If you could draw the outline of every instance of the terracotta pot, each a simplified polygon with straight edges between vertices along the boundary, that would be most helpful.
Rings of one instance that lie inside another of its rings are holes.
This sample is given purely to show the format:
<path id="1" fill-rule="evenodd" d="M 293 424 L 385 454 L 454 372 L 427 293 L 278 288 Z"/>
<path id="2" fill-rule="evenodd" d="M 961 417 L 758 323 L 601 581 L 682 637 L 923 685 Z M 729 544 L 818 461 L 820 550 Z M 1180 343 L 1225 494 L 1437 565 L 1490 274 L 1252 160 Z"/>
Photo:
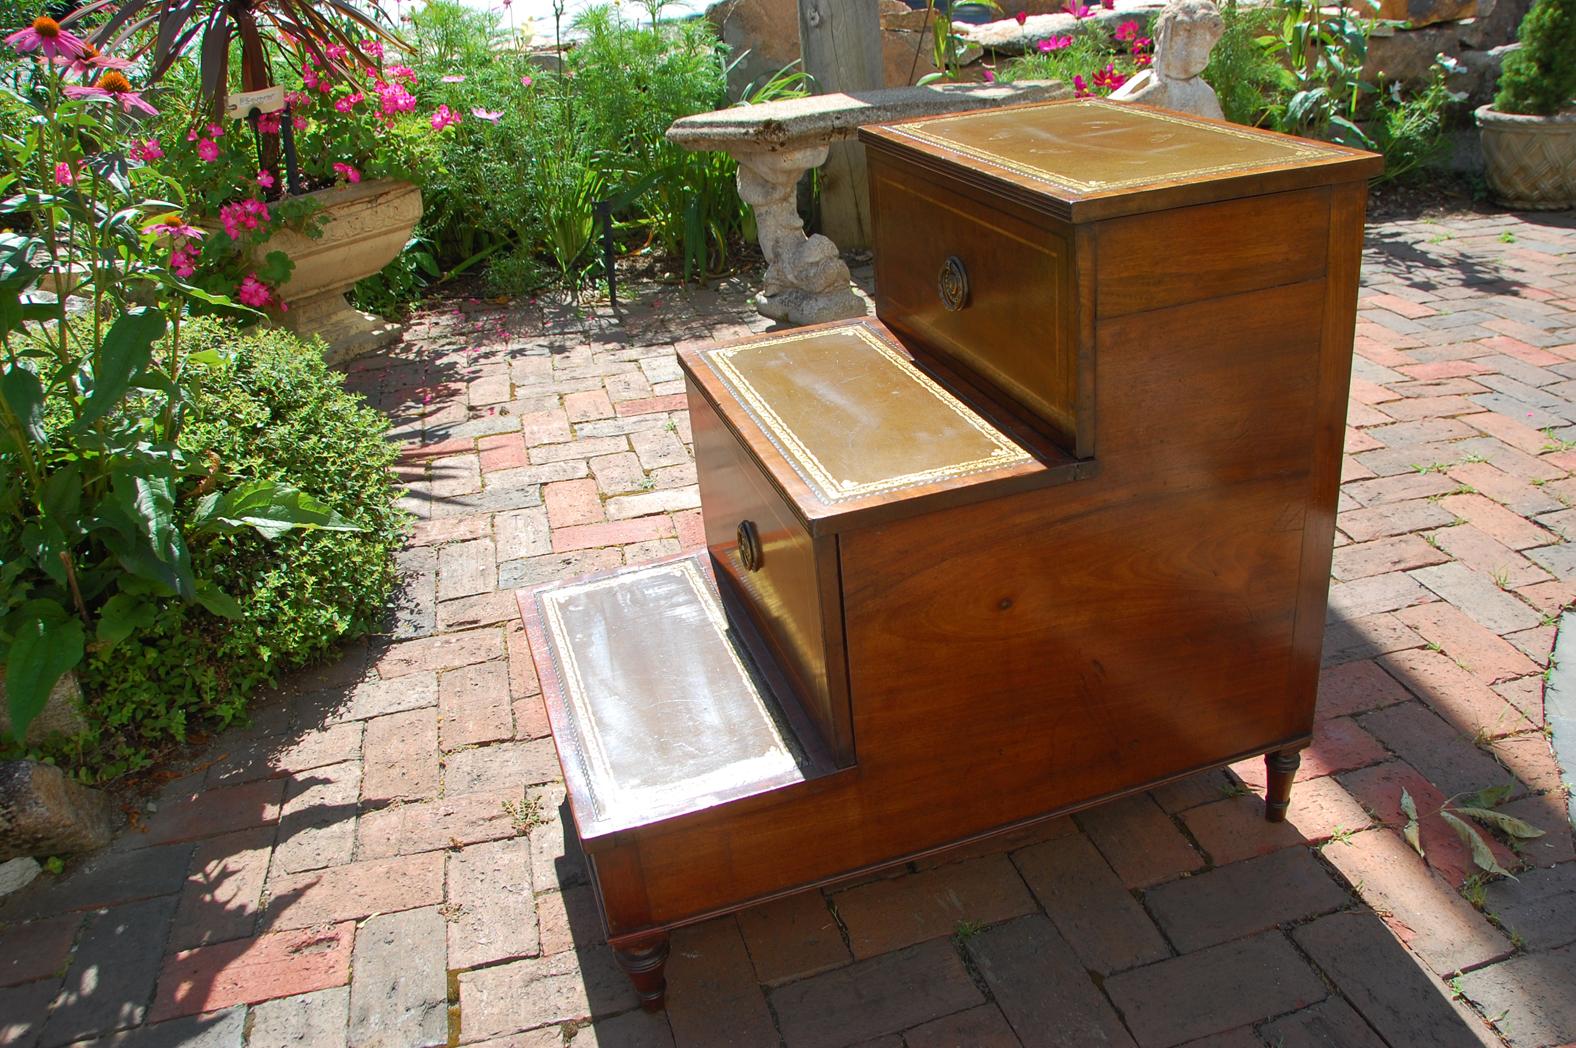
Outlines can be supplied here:
<path id="1" fill-rule="evenodd" d="M 328 217 L 320 238 L 315 239 L 290 229 L 280 230 L 258 249 L 262 254 L 280 249 L 296 264 L 290 279 L 278 289 L 289 308 L 273 318 L 276 324 L 304 336 L 318 335 L 325 343 L 325 357 L 331 364 L 353 358 L 397 340 L 404 327 L 351 307 L 344 295 L 355 283 L 380 271 L 401 253 L 422 213 L 422 195 L 417 185 L 388 178 L 352 185 L 340 186 L 307 194 L 322 204 L 320 215 Z"/>
<path id="2" fill-rule="evenodd" d="M 1475 111 L 1485 157 L 1488 185 L 1495 200 L 1508 207 L 1523 210 L 1556 210 L 1576 207 L 1576 110 L 1566 110 L 1548 117 L 1502 113 L 1485 104 Z"/>

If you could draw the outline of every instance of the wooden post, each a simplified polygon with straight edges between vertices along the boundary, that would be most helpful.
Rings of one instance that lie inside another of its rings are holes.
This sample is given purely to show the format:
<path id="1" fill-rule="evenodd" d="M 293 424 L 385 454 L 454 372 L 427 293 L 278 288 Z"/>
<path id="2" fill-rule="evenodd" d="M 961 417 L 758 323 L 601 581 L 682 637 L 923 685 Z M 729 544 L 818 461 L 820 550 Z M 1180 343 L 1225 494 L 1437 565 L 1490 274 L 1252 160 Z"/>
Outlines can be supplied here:
<path id="1" fill-rule="evenodd" d="M 883 65 L 878 0 L 799 0 L 799 25 L 803 70 L 814 78 L 817 93 L 853 93 L 883 87 Z M 820 206 L 821 232 L 844 250 L 868 248 L 870 240 L 869 198 L 863 146 L 851 141 L 833 144 L 822 172 Z"/>

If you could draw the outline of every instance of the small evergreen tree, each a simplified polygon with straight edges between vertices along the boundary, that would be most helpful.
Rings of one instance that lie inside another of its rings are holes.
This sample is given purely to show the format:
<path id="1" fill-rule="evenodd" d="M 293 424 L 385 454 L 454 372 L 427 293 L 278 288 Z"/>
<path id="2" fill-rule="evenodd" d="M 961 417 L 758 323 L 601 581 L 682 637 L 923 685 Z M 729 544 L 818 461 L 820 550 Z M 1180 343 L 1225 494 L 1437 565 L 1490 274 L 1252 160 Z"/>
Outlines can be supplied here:
<path id="1" fill-rule="evenodd" d="M 1500 112 L 1534 115 L 1552 115 L 1576 99 L 1576 0 L 1538 0 L 1521 23 L 1519 34 L 1521 47 L 1506 57 L 1493 107 Z"/>

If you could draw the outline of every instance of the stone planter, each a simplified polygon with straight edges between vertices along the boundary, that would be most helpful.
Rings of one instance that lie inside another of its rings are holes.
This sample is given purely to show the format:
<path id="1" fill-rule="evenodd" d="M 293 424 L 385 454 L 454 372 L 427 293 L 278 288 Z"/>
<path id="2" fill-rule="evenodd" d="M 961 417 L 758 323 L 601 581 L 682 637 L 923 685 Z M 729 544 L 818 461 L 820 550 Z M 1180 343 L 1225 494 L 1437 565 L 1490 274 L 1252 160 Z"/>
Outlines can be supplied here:
<path id="1" fill-rule="evenodd" d="M 1503 113 L 1485 105 L 1475 111 L 1485 157 L 1487 182 L 1495 200 L 1508 207 L 1523 210 L 1558 210 L 1576 207 L 1576 110 L 1566 110 L 1548 117 Z"/>
<path id="2" fill-rule="evenodd" d="M 289 309 L 274 316 L 274 324 L 305 336 L 318 336 L 325 342 L 325 360 L 335 364 L 389 344 L 400 336 L 403 326 L 353 308 L 344 295 L 356 282 L 377 273 L 401 253 L 422 213 L 422 194 L 415 184 L 387 179 L 321 190 L 307 195 L 319 201 L 328 220 L 319 239 L 288 229 L 279 231 L 257 250 L 263 254 L 276 250 L 285 252 L 296 265 L 289 280 L 278 290 Z"/>

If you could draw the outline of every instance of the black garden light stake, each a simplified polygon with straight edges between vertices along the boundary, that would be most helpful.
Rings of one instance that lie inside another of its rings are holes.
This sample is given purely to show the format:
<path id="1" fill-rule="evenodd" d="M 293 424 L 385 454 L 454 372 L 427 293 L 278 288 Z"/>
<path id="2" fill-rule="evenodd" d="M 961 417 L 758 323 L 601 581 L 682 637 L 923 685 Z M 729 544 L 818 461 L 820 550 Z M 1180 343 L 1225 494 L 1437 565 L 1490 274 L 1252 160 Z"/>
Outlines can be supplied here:
<path id="1" fill-rule="evenodd" d="M 612 201 L 604 199 L 594 202 L 594 213 L 600 224 L 603 244 L 604 270 L 607 281 L 610 307 L 616 310 L 615 251 L 612 218 Z"/>

